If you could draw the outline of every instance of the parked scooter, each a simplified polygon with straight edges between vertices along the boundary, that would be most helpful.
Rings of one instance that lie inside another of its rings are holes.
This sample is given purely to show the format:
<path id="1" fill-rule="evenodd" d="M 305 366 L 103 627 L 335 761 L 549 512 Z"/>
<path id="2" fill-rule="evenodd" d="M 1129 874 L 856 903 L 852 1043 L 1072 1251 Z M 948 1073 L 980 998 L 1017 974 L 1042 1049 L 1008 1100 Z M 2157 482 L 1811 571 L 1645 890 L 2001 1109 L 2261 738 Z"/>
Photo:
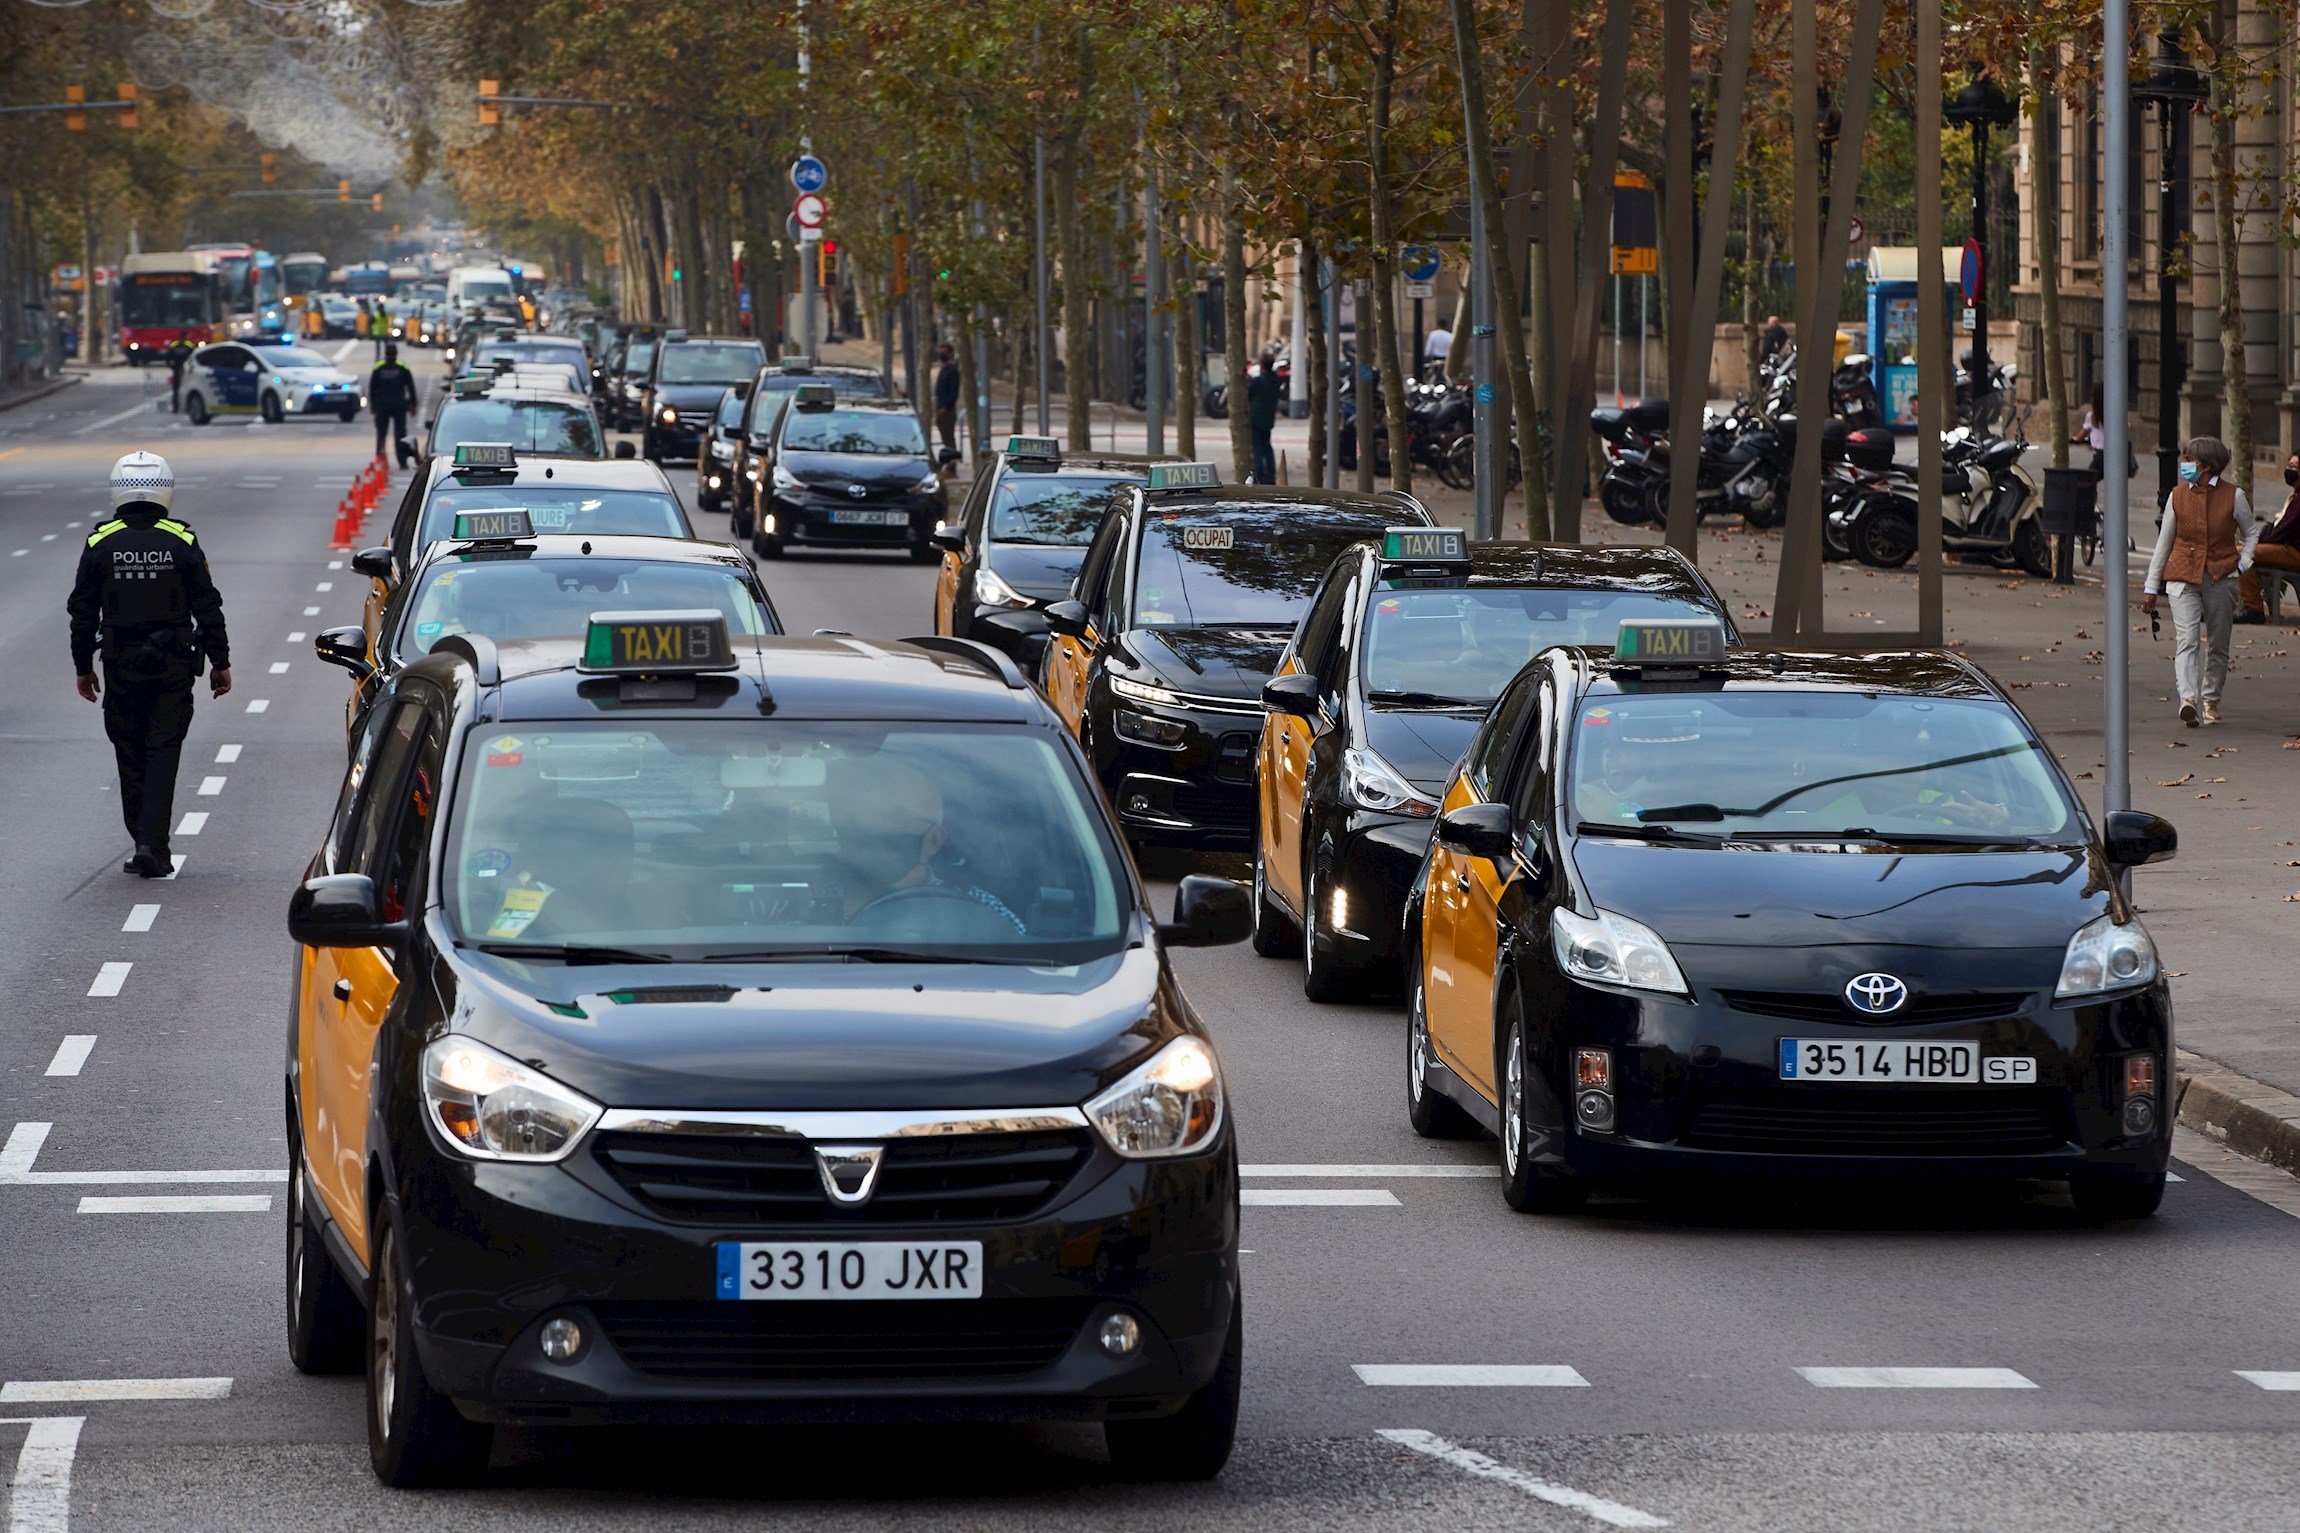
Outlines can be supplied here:
<path id="1" fill-rule="evenodd" d="M 1784 513 L 1783 491 L 1790 473 L 1794 443 L 1743 398 L 1724 417 L 1705 416 L 1696 483 L 1696 515 L 1737 514 L 1756 528 L 1777 525 Z M 1665 401 L 1643 401 L 1631 407 L 1593 410 L 1590 420 L 1607 462 L 1599 486 L 1599 502 L 1613 520 L 1630 525 L 1660 522 L 1666 517 L 1672 447 L 1666 437 L 1669 411 Z"/>
<path id="2" fill-rule="evenodd" d="M 1992 437 L 1965 426 L 1943 433 L 1943 546 L 1945 552 L 2046 578 L 2053 573 L 2052 549 L 2041 520 L 2041 490 L 2019 460 L 2027 444 L 2018 437 Z M 1903 473 L 1893 493 L 1867 496 L 1841 509 L 1838 536 L 1864 564 L 1887 569 L 1904 566 L 1917 550 L 1915 481 Z"/>

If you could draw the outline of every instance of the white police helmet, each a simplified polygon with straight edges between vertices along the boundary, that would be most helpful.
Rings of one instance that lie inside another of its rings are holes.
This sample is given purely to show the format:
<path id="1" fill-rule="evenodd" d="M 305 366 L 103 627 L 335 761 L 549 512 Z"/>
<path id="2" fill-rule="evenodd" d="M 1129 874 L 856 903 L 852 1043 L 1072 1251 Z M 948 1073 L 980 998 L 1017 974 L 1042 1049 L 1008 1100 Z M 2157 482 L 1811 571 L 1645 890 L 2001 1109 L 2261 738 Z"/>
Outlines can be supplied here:
<path id="1" fill-rule="evenodd" d="M 118 459 L 110 471 L 109 484 L 112 505 L 115 509 L 131 503 L 148 502 L 170 509 L 175 482 L 171 467 L 165 459 L 152 452 L 138 450 Z"/>

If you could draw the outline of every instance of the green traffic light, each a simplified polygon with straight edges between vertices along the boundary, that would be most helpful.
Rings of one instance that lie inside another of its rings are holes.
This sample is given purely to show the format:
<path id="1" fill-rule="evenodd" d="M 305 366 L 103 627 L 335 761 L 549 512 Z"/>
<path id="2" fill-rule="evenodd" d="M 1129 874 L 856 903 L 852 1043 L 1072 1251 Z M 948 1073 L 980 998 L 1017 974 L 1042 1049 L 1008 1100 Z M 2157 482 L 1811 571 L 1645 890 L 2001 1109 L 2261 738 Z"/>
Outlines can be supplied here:
<path id="1" fill-rule="evenodd" d="M 671 274 L 671 279 L 675 282 L 683 280 L 683 269 L 675 267 Z"/>
<path id="2" fill-rule="evenodd" d="M 938 272 L 938 280 L 949 280 L 951 273 L 947 268 Z"/>

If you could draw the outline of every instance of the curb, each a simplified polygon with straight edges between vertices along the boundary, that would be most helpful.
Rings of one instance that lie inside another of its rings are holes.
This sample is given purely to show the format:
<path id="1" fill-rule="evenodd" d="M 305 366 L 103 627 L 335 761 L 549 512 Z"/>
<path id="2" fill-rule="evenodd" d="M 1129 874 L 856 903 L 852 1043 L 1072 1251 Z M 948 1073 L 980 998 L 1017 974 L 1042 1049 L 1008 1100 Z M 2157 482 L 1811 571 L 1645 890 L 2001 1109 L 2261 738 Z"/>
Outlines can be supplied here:
<path id="1" fill-rule="evenodd" d="M 0 413 L 42 400 L 83 381 L 83 375 L 71 375 L 59 378 L 46 387 L 37 390 L 0 401 Z"/>
<path id="2" fill-rule="evenodd" d="M 2292 1174 L 2300 1176 L 2300 1098 L 2228 1070 L 2200 1056 L 2180 1050 L 2177 1062 L 2176 1122 L 2223 1142 L 2233 1150 Z"/>

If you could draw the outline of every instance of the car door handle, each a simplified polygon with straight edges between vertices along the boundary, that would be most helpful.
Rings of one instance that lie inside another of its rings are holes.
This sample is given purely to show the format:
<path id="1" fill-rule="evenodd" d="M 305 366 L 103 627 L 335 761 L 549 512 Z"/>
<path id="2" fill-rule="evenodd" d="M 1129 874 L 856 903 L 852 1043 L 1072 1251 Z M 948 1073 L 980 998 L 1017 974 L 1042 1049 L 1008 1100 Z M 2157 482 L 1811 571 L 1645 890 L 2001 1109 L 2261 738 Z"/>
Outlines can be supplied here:
<path id="1" fill-rule="evenodd" d="M 340 1002 L 348 1002 L 352 994 L 352 985 L 348 979 L 338 978 L 333 987 L 333 996 Z"/>
<path id="2" fill-rule="evenodd" d="M 1471 886 L 1471 878 L 1464 872 L 1456 872 L 1455 877 L 1455 883 L 1458 891 L 1467 892 Z"/>

